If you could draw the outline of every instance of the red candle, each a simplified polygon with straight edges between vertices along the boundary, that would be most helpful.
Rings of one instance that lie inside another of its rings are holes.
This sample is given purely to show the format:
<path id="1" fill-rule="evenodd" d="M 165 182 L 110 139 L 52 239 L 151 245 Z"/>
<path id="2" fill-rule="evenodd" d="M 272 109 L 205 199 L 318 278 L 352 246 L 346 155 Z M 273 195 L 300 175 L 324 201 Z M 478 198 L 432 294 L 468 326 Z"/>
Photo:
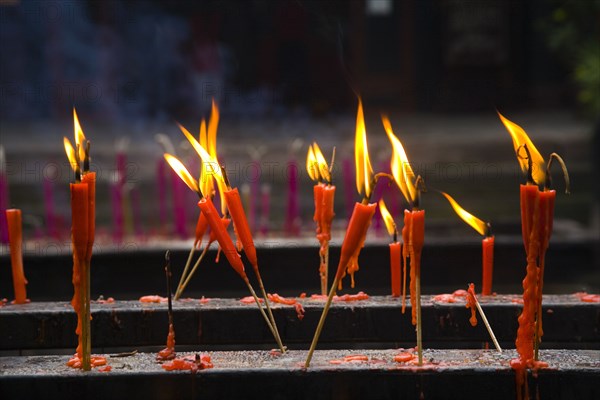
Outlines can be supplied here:
<path id="1" fill-rule="evenodd" d="M 363 246 L 366 235 L 376 208 L 376 203 L 363 204 L 361 203 L 355 203 L 352 215 L 350 219 L 342 245 L 340 260 L 337 268 L 336 279 L 342 279 L 346 274 L 346 270 L 354 254 Z M 348 271 L 352 274 L 355 271 Z"/>
<path id="2" fill-rule="evenodd" d="M 482 239 L 482 258 L 483 262 L 482 281 L 482 295 L 491 295 L 492 293 L 493 262 L 494 254 L 494 244 L 495 240 L 494 236 L 490 236 Z"/>
<path id="3" fill-rule="evenodd" d="M 391 293 L 392 297 L 399 297 L 401 293 L 401 268 L 400 264 L 401 258 L 401 246 L 397 239 L 397 229 L 392 216 L 388 210 L 383 199 L 379 200 L 379 211 L 388 232 L 392 237 L 393 242 L 389 244 L 390 252 L 390 262 L 391 284 Z"/>
<path id="4" fill-rule="evenodd" d="M 389 244 L 390 252 L 390 261 L 391 283 L 391 297 L 399 297 L 401 293 L 401 268 L 400 264 L 401 258 L 401 246 L 399 242 L 395 241 L 395 242 Z"/>
<path id="5" fill-rule="evenodd" d="M 244 280 L 248 279 L 241 259 L 235 248 L 234 244 L 226 230 L 212 201 L 207 198 L 202 198 L 198 203 L 198 205 L 205 216 L 211 229 L 211 233 L 213 233 L 227 259 L 232 267 Z"/>
<path id="6" fill-rule="evenodd" d="M 331 239 L 331 229 L 332 221 L 335 215 L 334 208 L 334 202 L 336 186 L 330 184 L 323 187 L 322 195 L 321 218 L 321 235 L 320 242 L 329 242 Z"/>
<path id="7" fill-rule="evenodd" d="M 237 188 L 232 188 L 234 189 L 225 190 L 224 195 L 226 203 L 233 221 L 236 234 L 241 243 L 247 257 L 254 269 L 255 273 L 259 276 L 258 263 L 256 250 L 253 239 L 239 193 Z"/>
<path id="8" fill-rule="evenodd" d="M 88 172 L 83 174 L 82 179 L 82 184 L 86 184 L 88 188 L 87 210 L 88 214 L 88 229 L 87 240 L 86 259 L 88 263 L 91 259 L 94 241 L 95 241 L 95 199 L 96 177 L 96 172 Z"/>
<path id="9" fill-rule="evenodd" d="M 197 223 L 195 231 L 195 236 L 194 247 L 197 247 L 196 248 L 201 245 L 202 239 L 208 227 L 208 220 L 207 220 L 205 215 L 200 210 L 200 213 L 198 217 Z"/>
<path id="10" fill-rule="evenodd" d="M 28 283 L 25 277 L 24 272 L 22 254 L 22 218 L 20 209 L 8 209 L 5 211 L 8 227 L 8 234 L 10 251 L 14 292 L 16 304 L 23 304 L 28 302 L 25 285 Z"/>
<path id="11" fill-rule="evenodd" d="M 537 186 L 538 185 L 529 184 L 525 185 L 520 185 L 520 197 L 521 211 L 522 231 L 522 235 L 526 253 L 529 251 L 529 241 L 532 228 L 535 204 L 539 195 L 539 190 Z"/>
<path id="12" fill-rule="evenodd" d="M 73 267 L 72 281 L 74 288 L 74 294 L 71 303 L 78 317 L 78 321 L 76 331 L 78 338 L 77 355 L 79 359 L 83 358 L 82 336 L 83 316 L 82 316 L 84 304 L 82 304 L 82 297 L 84 294 L 84 287 L 86 279 L 85 269 L 88 241 L 87 237 L 89 232 L 88 219 L 88 183 L 70 183 L 71 199 L 72 223 Z"/>
<path id="13" fill-rule="evenodd" d="M 319 235 L 322 230 L 322 218 L 323 196 L 323 190 L 325 186 L 323 183 L 319 182 L 313 186 L 313 194 L 315 210 L 313 216 L 313 220 L 316 224 L 316 234 Z"/>

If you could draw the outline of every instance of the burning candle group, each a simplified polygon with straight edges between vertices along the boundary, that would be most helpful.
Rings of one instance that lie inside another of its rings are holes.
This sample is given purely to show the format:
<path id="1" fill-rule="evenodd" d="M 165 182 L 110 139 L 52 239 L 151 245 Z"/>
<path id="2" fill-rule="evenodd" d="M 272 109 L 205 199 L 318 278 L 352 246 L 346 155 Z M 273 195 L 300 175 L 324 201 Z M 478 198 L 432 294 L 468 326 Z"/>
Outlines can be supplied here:
<path id="1" fill-rule="evenodd" d="M 308 368 L 334 296 L 346 274 L 351 274 L 351 287 L 355 285 L 354 274 L 359 270 L 358 259 L 377 206 L 370 198 L 381 175 L 392 178 L 406 202 L 400 243 L 394 219 L 381 199 L 378 205 L 392 241 L 390 245 L 390 276 L 392 297 L 402 297 L 402 313 L 405 312 L 408 279 L 412 323 L 415 327 L 419 366 L 423 364 L 421 317 L 421 261 L 425 232 L 425 212 L 421 206 L 421 193 L 425 190 L 422 178 L 414 173 L 403 146 L 394 133 L 389 119 L 382 117 L 383 126 L 392 147 L 390 166 L 391 174 L 374 172 L 370 162 L 362 102 L 359 98 L 356 123 L 355 144 L 356 189 L 363 200 L 355 203 L 346 231 L 337 268 L 331 286 L 328 281 L 329 247 L 334 210 L 335 188 L 332 177 L 333 156 L 329 166 L 316 142 L 309 146 L 306 166 L 310 178 L 317 182 L 314 186 L 314 219 L 319 245 L 319 271 L 322 295 L 328 295 L 304 365 Z M 215 103 L 208 126 L 202 121 L 198 141 L 180 124 L 181 130 L 201 159 L 201 173 L 197 181 L 173 154 L 165 153 L 164 159 L 189 188 L 198 194 L 200 212 L 197 223 L 195 239 L 174 298 L 178 299 L 212 242 L 216 241 L 231 266 L 246 284 L 282 353 L 286 351 L 280 337 L 259 270 L 257 251 L 238 189 L 231 187 L 225 170 L 218 161 L 216 146 L 216 133 L 219 117 Z M 541 312 L 545 257 L 551 234 L 556 193 L 551 187 L 550 167 L 555 159 L 563 168 L 568 193 L 569 183 L 565 165 L 559 156 L 552 153 L 547 164 L 522 128 L 499 114 L 501 120 L 511 135 L 518 160 L 528 182 L 520 188 L 522 235 L 527 256 L 526 275 L 523 281 L 523 311 L 520 315 L 516 343 L 519 358 L 511 363 L 516 370 L 539 367 L 538 351 L 543 333 Z M 74 109 L 75 146 L 65 137 L 64 146 L 75 176 L 75 182 L 70 184 L 71 198 L 74 294 L 72 304 L 78 316 L 77 331 L 79 341 L 76 354 L 69 364 L 89 371 L 93 365 L 100 365 L 105 361 L 91 357 L 90 270 L 95 233 L 95 173 L 90 171 L 90 142 L 86 140 Z M 490 224 L 482 221 L 465 210 L 447 193 L 441 192 L 460 218 L 482 235 L 482 295 L 492 295 L 494 240 Z M 21 252 L 22 234 L 20 210 L 6 210 L 16 304 L 27 302 Z M 243 250 L 255 273 L 265 305 L 264 309 L 248 278 L 240 254 Z M 189 270 L 193 255 L 210 227 L 210 238 L 196 264 Z M 472 284 L 469 289 L 469 300 L 480 312 L 491 335 L 491 329 L 476 298 Z M 217 184 L 221 209 L 220 213 L 212 202 L 216 192 L 213 183 Z M 232 220 L 237 240 L 237 247 L 226 230 Z"/>

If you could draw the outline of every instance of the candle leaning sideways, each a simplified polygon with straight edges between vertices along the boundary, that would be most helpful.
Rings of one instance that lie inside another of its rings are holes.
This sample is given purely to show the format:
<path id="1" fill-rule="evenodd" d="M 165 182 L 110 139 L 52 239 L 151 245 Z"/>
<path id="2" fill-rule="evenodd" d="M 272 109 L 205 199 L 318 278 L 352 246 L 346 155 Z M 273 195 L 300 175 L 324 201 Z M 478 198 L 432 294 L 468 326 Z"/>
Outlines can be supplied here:
<path id="1" fill-rule="evenodd" d="M 7 209 L 5 213 L 7 218 L 12 272 L 15 297 L 14 304 L 23 304 L 28 302 L 25 285 L 28 283 L 25 277 L 24 272 L 22 254 L 22 214 L 20 209 Z"/>

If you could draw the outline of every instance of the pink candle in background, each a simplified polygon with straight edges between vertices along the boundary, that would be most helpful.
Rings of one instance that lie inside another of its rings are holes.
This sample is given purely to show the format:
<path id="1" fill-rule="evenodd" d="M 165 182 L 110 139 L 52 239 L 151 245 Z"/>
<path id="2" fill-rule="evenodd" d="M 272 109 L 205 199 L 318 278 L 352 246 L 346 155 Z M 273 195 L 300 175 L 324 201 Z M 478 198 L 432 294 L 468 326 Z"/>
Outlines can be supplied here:
<path id="1" fill-rule="evenodd" d="M 263 184 L 261 188 L 261 223 L 260 230 L 261 234 L 267 236 L 269 229 L 270 207 L 270 202 L 271 188 L 269 184 Z"/>
<path id="2" fill-rule="evenodd" d="M 133 225 L 134 233 L 137 238 L 141 238 L 143 235 L 142 219 L 141 212 L 141 207 L 140 192 L 138 186 L 133 186 L 130 191 L 130 196 L 132 213 Z"/>
<path id="3" fill-rule="evenodd" d="M 248 220 L 251 232 L 256 232 L 257 222 L 257 207 L 258 209 L 257 199 L 259 198 L 260 176 L 260 163 L 256 160 L 251 162 L 252 167 L 251 168 L 252 172 L 250 176 L 247 177 L 250 179 L 250 199 Z"/>
<path id="4" fill-rule="evenodd" d="M 172 171 L 171 179 L 173 188 L 172 192 L 173 196 L 173 208 L 175 223 L 175 234 L 181 238 L 181 239 L 185 239 L 187 236 L 185 212 L 185 207 L 184 205 L 187 188 L 182 180 L 178 177 L 174 171 Z"/>
<path id="5" fill-rule="evenodd" d="M 53 187 L 52 183 L 48 178 L 44 177 L 43 186 L 44 198 L 44 202 L 46 221 L 46 234 L 47 236 L 55 239 L 59 239 L 59 235 L 58 228 L 56 222 L 56 216 L 54 208 L 53 191 Z"/>
<path id="6" fill-rule="evenodd" d="M 285 226 L 286 233 L 291 236 L 297 236 L 300 230 L 299 223 L 300 225 L 298 190 L 298 169 L 296 161 L 293 160 L 288 162 L 287 167 L 288 186 L 287 207 Z"/>
<path id="7" fill-rule="evenodd" d="M 110 186 L 111 196 L 111 201 L 113 221 L 113 242 L 117 244 L 122 243 L 124 231 L 123 230 L 124 219 L 123 212 L 122 191 L 117 181 Z"/>
<path id="8" fill-rule="evenodd" d="M 343 176 L 343 180 L 345 203 L 346 207 L 347 219 L 351 219 L 350 218 L 353 212 L 354 206 L 355 179 L 354 172 L 354 160 L 348 159 L 350 158 L 345 158 L 342 163 L 343 171 L 342 169 Z"/>
<path id="9" fill-rule="evenodd" d="M 380 237 L 383 236 L 383 221 L 381 213 L 379 207 L 377 207 L 373 219 L 373 225 L 376 237 Z M 372 202 L 377 202 L 383 197 L 385 190 L 386 185 L 382 183 L 376 185 L 372 198 Z M 379 167 L 379 171 L 386 172 L 388 168 L 389 164 L 382 161 Z"/>
<path id="10" fill-rule="evenodd" d="M 5 244 L 9 243 L 8 229 L 8 225 L 7 218 L 5 214 L 5 210 L 8 209 L 9 203 L 8 181 L 6 175 L 6 166 L 5 155 L 3 146 L 0 145 L 0 243 Z"/>
<path id="11" fill-rule="evenodd" d="M 166 162 L 163 157 L 159 157 L 157 164 L 157 184 L 156 186 L 158 191 L 157 195 L 159 200 L 159 221 L 161 229 L 167 226 L 167 214 L 166 195 L 167 191 L 166 182 L 166 177 L 167 177 L 165 168 L 166 166 Z"/>

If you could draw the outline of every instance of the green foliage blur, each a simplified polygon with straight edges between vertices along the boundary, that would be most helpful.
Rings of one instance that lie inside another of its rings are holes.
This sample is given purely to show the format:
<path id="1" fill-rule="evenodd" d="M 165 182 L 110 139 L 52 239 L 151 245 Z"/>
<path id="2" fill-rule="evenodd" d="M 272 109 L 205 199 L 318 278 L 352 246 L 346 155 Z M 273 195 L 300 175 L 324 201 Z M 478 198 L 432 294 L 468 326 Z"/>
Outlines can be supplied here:
<path id="1" fill-rule="evenodd" d="M 572 78 L 577 86 L 577 99 L 581 105 L 584 115 L 597 119 L 600 114 L 600 0 L 553 0 L 554 7 L 549 17 L 540 21 L 539 26 L 547 36 L 549 48 L 556 53 L 566 64 L 572 72 Z"/>

